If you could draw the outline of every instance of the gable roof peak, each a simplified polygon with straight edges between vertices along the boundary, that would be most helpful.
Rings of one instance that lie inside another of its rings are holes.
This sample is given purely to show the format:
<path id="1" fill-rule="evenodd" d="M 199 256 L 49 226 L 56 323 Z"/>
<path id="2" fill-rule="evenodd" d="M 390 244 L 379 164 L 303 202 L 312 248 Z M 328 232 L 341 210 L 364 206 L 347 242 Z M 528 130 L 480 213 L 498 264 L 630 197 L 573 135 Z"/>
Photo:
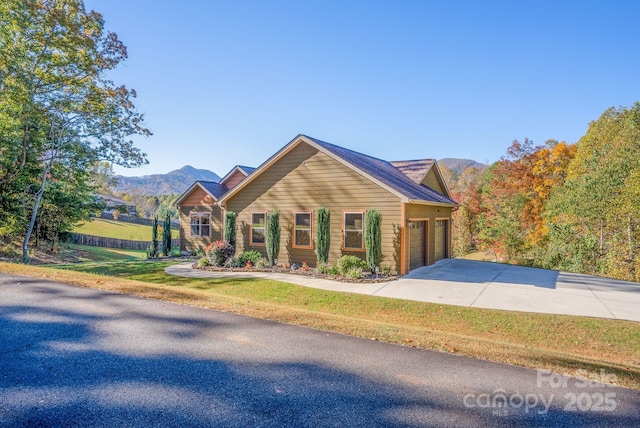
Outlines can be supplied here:
<path id="1" fill-rule="evenodd" d="M 404 174 L 410 179 L 418 184 L 422 183 L 422 182 L 433 166 L 437 162 L 433 159 L 422 159 L 418 160 L 398 161 L 391 161 L 390 163 Z"/>
<path id="2" fill-rule="evenodd" d="M 246 166 L 242 165 L 235 165 L 225 176 L 220 179 L 219 183 L 224 185 L 226 181 L 237 171 L 243 174 L 245 177 L 252 173 L 256 168 Z"/>
<path id="3" fill-rule="evenodd" d="M 174 202 L 174 206 L 178 206 L 197 186 L 202 189 L 212 197 L 214 201 L 218 201 L 229 189 L 223 184 L 216 182 L 211 181 L 197 180 Z"/>
<path id="4" fill-rule="evenodd" d="M 420 183 L 415 182 L 397 168 L 387 161 L 367 155 L 302 134 L 298 135 L 256 169 L 256 171 L 222 197 L 221 203 L 232 197 L 254 180 L 261 176 L 263 172 L 301 143 L 308 144 L 396 195 L 406 202 L 424 202 L 449 206 L 458 205 L 448 197 Z"/>

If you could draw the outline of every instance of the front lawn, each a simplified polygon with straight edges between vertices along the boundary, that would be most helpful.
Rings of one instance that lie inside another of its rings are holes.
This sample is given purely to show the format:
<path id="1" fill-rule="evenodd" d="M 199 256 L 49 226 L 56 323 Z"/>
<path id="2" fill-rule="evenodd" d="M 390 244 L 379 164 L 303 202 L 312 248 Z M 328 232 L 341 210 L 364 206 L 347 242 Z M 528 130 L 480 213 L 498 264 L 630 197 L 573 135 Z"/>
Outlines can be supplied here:
<path id="1" fill-rule="evenodd" d="M 152 237 L 152 227 L 150 226 L 136 224 L 103 219 L 94 219 L 76 227 L 73 231 L 75 233 L 111 238 L 116 239 L 142 241 L 151 241 Z M 179 231 L 172 229 L 172 238 L 179 238 Z M 158 232 L 159 240 L 162 235 L 162 221 L 160 221 Z"/>
<path id="2" fill-rule="evenodd" d="M 108 248 L 70 244 L 65 244 L 63 250 L 67 251 L 68 250 L 81 262 L 99 262 L 122 261 L 129 261 L 144 260 L 147 256 L 146 251 L 140 250 L 133 250 Z"/>
<path id="3" fill-rule="evenodd" d="M 543 368 L 571 375 L 581 368 L 597 376 L 601 368 L 616 375 L 619 385 L 640 389 L 640 323 L 626 321 L 546 314 L 524 313 L 417 302 L 313 289 L 276 281 L 255 279 L 202 279 L 173 277 L 164 273 L 163 269 L 173 262 L 133 262 L 122 263 L 70 265 L 50 269 L 0 263 L 0 271 L 49 278 L 74 284 L 249 315 L 262 318 L 384 341 L 463 355 L 533 368 Z"/>

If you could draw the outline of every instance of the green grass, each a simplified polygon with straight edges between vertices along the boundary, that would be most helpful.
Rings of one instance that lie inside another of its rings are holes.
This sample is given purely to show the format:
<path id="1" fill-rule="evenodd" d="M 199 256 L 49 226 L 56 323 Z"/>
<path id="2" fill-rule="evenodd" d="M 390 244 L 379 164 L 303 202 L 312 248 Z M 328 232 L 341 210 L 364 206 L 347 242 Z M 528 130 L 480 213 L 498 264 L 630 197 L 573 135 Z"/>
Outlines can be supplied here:
<path id="1" fill-rule="evenodd" d="M 148 226 L 103 219 L 94 219 L 77 227 L 72 232 L 83 234 L 117 239 L 141 241 L 151 241 L 152 237 L 152 227 Z M 172 238 L 178 238 L 180 233 L 176 230 L 172 230 Z M 162 222 L 158 230 L 158 239 L 162 238 Z"/>
<path id="2" fill-rule="evenodd" d="M 235 279 L 205 279 L 173 277 L 164 273 L 164 267 L 176 262 L 132 262 L 126 263 L 67 265 L 58 268 L 75 271 L 43 270 L 0 263 L 0 271 L 13 270 L 16 274 L 25 269 L 33 274 L 81 285 L 250 315 L 282 322 L 391 342 L 534 368 L 544 368 L 571 375 L 581 368 L 596 374 L 601 368 L 617 376 L 619 384 L 640 389 L 640 323 L 616 320 L 545 314 L 514 312 L 453 306 L 320 290 L 269 280 L 239 278 Z"/>
<path id="3" fill-rule="evenodd" d="M 146 252 L 142 250 L 130 250 L 106 248 L 98 247 L 69 244 L 66 249 L 70 250 L 77 259 L 82 262 L 106 262 L 137 261 L 146 259 Z"/>

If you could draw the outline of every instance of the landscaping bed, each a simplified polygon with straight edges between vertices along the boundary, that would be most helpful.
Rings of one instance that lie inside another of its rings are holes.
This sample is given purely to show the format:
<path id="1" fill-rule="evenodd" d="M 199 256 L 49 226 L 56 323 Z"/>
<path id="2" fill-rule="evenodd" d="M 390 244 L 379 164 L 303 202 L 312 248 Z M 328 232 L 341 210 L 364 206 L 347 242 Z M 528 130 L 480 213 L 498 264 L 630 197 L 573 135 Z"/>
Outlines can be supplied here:
<path id="1" fill-rule="evenodd" d="M 217 272 L 254 272 L 277 273 L 282 273 L 296 275 L 302 275 L 316 278 L 342 282 L 355 283 L 373 283 L 394 281 L 398 279 L 399 275 L 376 274 L 369 272 L 362 272 L 362 277 L 353 279 L 344 276 L 317 272 L 317 270 L 312 268 L 292 267 L 288 268 L 282 265 L 263 268 L 255 267 L 256 266 L 242 268 L 232 267 L 199 266 L 197 262 L 193 264 L 193 269 L 203 270 Z"/>

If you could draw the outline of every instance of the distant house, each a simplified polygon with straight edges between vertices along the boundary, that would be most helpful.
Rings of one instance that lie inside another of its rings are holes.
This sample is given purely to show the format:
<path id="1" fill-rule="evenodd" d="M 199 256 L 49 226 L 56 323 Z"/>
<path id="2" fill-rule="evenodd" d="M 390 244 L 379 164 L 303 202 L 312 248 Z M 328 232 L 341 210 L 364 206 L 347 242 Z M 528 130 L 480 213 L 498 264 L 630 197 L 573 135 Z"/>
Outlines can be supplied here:
<path id="1" fill-rule="evenodd" d="M 241 173 L 240 181 L 230 180 L 239 169 L 234 169 L 219 183 L 196 183 L 176 202 L 180 209 L 182 248 L 192 251 L 221 237 L 223 213 L 228 210 L 238 214 L 237 251 L 257 250 L 266 255 L 264 240 L 267 213 L 273 210 L 280 211 L 281 239 L 279 261 L 300 264 L 304 259 L 311 266 L 315 266 L 314 237 L 315 214 L 318 208 L 325 207 L 331 211 L 331 238 L 329 264 L 333 264 L 345 253 L 365 258 L 364 219 L 367 210 L 376 209 L 382 214 L 382 264 L 394 266 L 402 275 L 417 267 L 431 264 L 451 255 L 451 213 L 456 204 L 452 199 L 435 161 L 430 159 L 390 162 L 375 158 L 303 135 L 298 135 L 257 169 Z"/>
<path id="2" fill-rule="evenodd" d="M 133 216 L 137 216 L 136 206 L 134 203 L 126 201 L 120 198 L 111 195 L 101 194 L 96 194 L 95 197 L 100 201 L 106 204 L 106 208 L 103 210 L 103 214 L 111 215 L 117 208 L 122 206 L 126 207 L 126 213 L 120 213 L 126 215 Z"/>

